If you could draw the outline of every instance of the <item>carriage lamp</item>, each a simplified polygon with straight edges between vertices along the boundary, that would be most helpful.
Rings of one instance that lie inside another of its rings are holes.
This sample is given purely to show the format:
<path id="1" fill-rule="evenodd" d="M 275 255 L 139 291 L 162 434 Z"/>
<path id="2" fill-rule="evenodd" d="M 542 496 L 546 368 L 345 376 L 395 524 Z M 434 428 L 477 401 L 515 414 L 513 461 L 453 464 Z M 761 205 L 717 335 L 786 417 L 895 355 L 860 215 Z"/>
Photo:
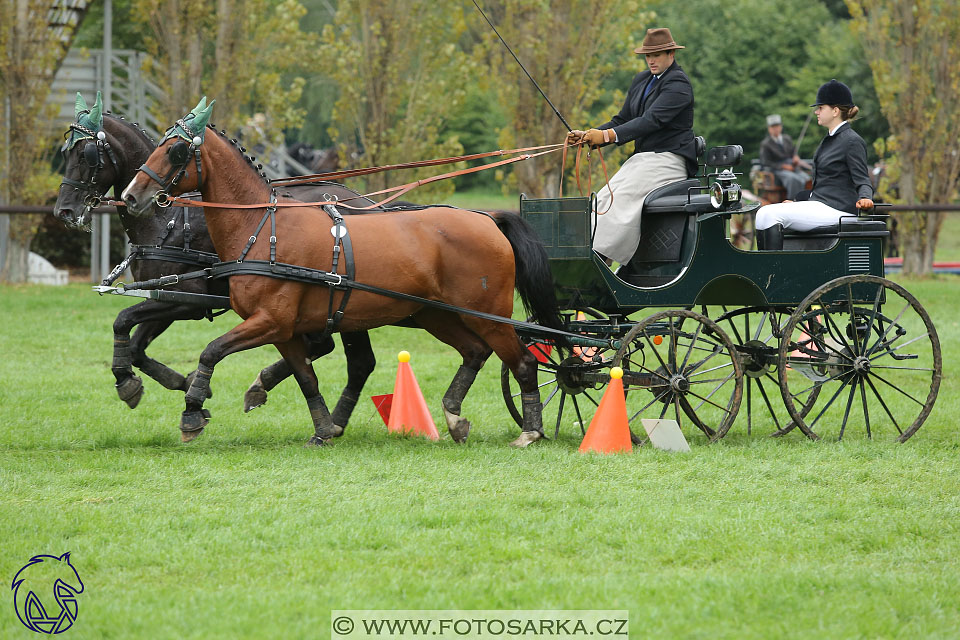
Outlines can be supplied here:
<path id="1" fill-rule="evenodd" d="M 719 209 L 741 200 L 741 189 L 739 185 L 736 181 L 736 177 L 734 173 L 728 169 L 725 169 L 716 176 L 716 181 L 711 184 L 710 191 L 710 201 L 714 209 Z"/>

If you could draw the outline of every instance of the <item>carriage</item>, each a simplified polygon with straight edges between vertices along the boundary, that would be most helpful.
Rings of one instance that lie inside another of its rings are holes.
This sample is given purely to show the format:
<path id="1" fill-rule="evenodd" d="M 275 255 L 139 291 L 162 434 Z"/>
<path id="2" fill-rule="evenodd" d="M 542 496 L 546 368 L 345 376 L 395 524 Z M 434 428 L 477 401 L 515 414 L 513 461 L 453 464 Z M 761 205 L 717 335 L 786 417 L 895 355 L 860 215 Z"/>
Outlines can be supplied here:
<path id="1" fill-rule="evenodd" d="M 641 420 L 670 418 L 696 427 L 707 442 L 722 438 L 745 408 L 747 433 L 758 427 L 779 436 L 798 426 L 807 436 L 841 438 L 851 428 L 893 435 L 904 442 L 921 426 L 935 403 L 941 376 L 941 353 L 936 331 L 924 307 L 900 285 L 884 278 L 883 246 L 888 234 L 885 215 L 844 216 L 839 224 L 802 233 L 787 233 L 783 251 L 748 251 L 730 241 L 729 219 L 753 213 L 760 205 L 743 203 L 733 170 L 742 153 L 738 146 L 711 148 L 700 176 L 658 188 L 643 203 L 640 244 L 632 260 L 614 270 L 591 248 L 591 220 L 597 213 L 592 198 L 520 199 L 521 215 L 534 226 L 548 250 L 552 272 L 569 331 L 605 341 L 605 345 L 585 341 L 571 353 L 559 352 L 532 330 L 523 334 L 540 361 L 545 424 L 553 423 L 555 436 L 563 423 L 583 426 L 589 417 L 580 407 L 598 404 L 597 392 L 609 379 L 609 366 L 621 366 L 633 439 L 641 441 Z M 513 418 L 519 419 L 512 380 L 504 369 L 502 391 Z"/>
<path id="2" fill-rule="evenodd" d="M 883 244 L 887 234 L 884 216 L 848 216 L 832 227 L 786 236 L 783 251 L 744 251 L 730 242 L 728 224 L 733 216 L 751 214 L 758 206 L 744 204 L 734 169 L 743 156 L 739 146 L 716 147 L 707 152 L 700 176 L 658 188 L 644 200 L 640 244 L 633 259 L 613 270 L 592 250 L 591 232 L 596 203 L 592 197 L 520 198 L 520 213 L 547 266 L 562 314 L 548 325 L 511 319 L 513 281 L 502 282 L 497 314 L 364 283 L 361 275 L 337 274 L 338 242 L 346 253 L 347 228 L 371 227 L 377 247 L 381 222 L 364 223 L 362 215 L 347 223 L 331 201 L 322 206 L 326 216 L 301 218 L 302 224 L 321 228 L 316 242 L 333 242 L 333 268 L 306 265 L 317 253 L 299 253 L 304 262 L 276 263 L 277 196 L 228 142 L 214 131 L 212 141 L 233 172 L 247 172 L 252 186 L 246 209 L 227 209 L 260 219 L 257 234 L 271 220 L 270 261 L 264 260 L 267 248 L 234 216 L 231 235 L 241 258 L 128 286 L 101 286 L 97 290 L 199 307 L 227 307 L 227 297 L 163 288 L 196 278 L 254 275 L 307 284 L 307 292 L 330 291 L 323 306 L 329 336 L 334 296 L 339 295 L 341 318 L 351 290 L 400 300 L 399 323 L 406 317 L 451 345 L 458 340 L 465 362 L 444 398 L 444 411 L 452 434 L 470 428 L 459 415 L 460 403 L 485 358 L 475 341 L 481 329 L 499 341 L 503 367 L 502 390 L 510 414 L 529 434 L 531 384 L 544 392 L 542 421 L 557 434 L 564 423 L 587 423 L 583 407 L 595 404 L 613 366 L 621 367 L 633 440 L 642 443 L 641 420 L 673 418 L 693 437 L 712 443 L 727 434 L 745 404 L 747 433 L 757 426 L 779 436 L 797 427 L 810 438 L 843 437 L 850 427 L 907 440 L 924 422 L 936 399 L 942 367 L 938 335 L 925 309 L 902 286 L 883 278 Z M 111 150 L 123 127 L 111 121 L 110 138 L 80 127 L 88 141 L 74 152 L 73 169 L 86 165 L 90 183 L 73 181 L 80 193 L 94 190 L 98 168 L 113 166 L 117 185 L 140 164 Z M 168 178 L 154 177 L 153 201 L 196 165 L 199 185 L 202 137 L 169 133 L 154 155 Z M 365 327 L 359 327 L 354 370 L 331 421 L 319 396 L 307 396 L 313 419 L 341 432 L 373 363 Z M 198 434 L 209 416 L 202 408 L 213 366 L 224 354 L 216 340 L 201 357 L 200 374 L 165 386 L 188 390 L 181 431 Z M 512 377 L 529 366 L 518 361 L 516 339 L 512 343 L 490 323 L 519 334 L 539 371 L 539 383 L 525 374 L 526 393 L 521 393 Z M 129 338 L 117 333 L 114 362 L 119 392 L 132 375 Z M 292 371 L 282 362 L 263 371 L 247 395 L 259 387 L 249 408 L 265 401 L 265 391 Z M 480 219 L 469 215 L 447 230 L 452 234 Z M 261 220 L 257 207 L 269 197 L 272 203 Z M 441 269 L 464 260 L 452 256 L 436 266 Z M 523 260 L 511 238 L 514 258 L 520 273 Z M 498 221 L 496 235 L 503 242 L 505 218 Z M 327 201 L 333 186 L 319 185 Z M 487 296 L 487 275 L 477 280 Z M 535 422 L 540 423 L 540 400 L 537 396 Z"/>

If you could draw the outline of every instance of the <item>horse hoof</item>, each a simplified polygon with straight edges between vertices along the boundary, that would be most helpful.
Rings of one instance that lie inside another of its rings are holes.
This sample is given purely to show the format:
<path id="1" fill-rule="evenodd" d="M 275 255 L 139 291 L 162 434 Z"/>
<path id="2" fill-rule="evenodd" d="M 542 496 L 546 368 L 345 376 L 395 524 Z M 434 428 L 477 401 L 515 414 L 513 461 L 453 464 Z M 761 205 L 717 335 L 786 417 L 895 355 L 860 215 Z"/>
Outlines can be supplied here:
<path id="1" fill-rule="evenodd" d="M 200 430 L 194 431 L 189 432 L 181 431 L 181 443 L 188 443 L 192 441 L 201 435 L 203 431 L 202 427 Z"/>
<path id="2" fill-rule="evenodd" d="M 142 381 L 137 375 L 130 375 L 121 382 L 117 382 L 115 386 L 119 397 L 122 400 L 133 410 L 138 405 L 143 395 L 144 391 Z"/>
<path id="3" fill-rule="evenodd" d="M 184 385 L 183 390 L 184 392 L 188 391 L 194 380 L 198 371 L 194 370 L 186 376 Z M 212 398 L 213 394 L 210 388 L 207 393 L 206 398 Z"/>
<path id="4" fill-rule="evenodd" d="M 248 412 L 267 403 L 267 393 L 261 385 L 256 382 L 249 387 L 244 396 L 244 412 Z"/>
<path id="5" fill-rule="evenodd" d="M 193 440 L 201 434 L 204 428 L 208 424 L 210 417 L 210 413 L 205 409 L 198 411 L 184 411 L 181 417 L 180 428 L 182 442 L 189 442 Z"/>
<path id="6" fill-rule="evenodd" d="M 313 437 L 326 442 L 333 438 L 341 437 L 344 432 L 344 428 L 334 424 L 326 428 L 318 429 L 319 433 L 314 435 Z"/>
<path id="7" fill-rule="evenodd" d="M 524 448 L 544 437 L 542 433 L 538 431 L 523 431 L 519 437 L 509 444 L 512 446 L 520 448 Z"/>
<path id="8" fill-rule="evenodd" d="M 444 416 L 447 423 L 449 433 L 454 441 L 458 443 L 464 443 L 468 436 L 471 425 L 469 421 L 461 417 L 450 412 L 444 406 L 443 410 Z"/>
<path id="9" fill-rule="evenodd" d="M 305 448 L 321 447 L 325 446 L 329 446 L 329 441 L 318 437 L 315 435 L 310 437 L 304 445 Z"/>
<path id="10" fill-rule="evenodd" d="M 448 426 L 448 430 L 455 443 L 465 443 L 469 434 L 471 426 L 469 421 L 461 418 L 452 426 Z"/>

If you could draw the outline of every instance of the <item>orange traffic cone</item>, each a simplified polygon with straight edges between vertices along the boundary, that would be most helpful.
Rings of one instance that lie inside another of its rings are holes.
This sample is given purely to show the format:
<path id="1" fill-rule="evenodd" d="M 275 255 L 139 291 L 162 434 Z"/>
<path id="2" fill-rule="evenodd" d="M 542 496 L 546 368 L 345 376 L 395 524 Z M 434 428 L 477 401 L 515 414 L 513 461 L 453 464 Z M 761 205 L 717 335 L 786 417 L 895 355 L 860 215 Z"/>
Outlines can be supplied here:
<path id="1" fill-rule="evenodd" d="M 591 451 L 603 453 L 631 452 L 632 448 L 622 380 L 623 372 L 620 367 L 613 367 L 610 372 L 611 381 L 602 399 L 579 448 L 580 453 L 586 453 Z"/>
<path id="2" fill-rule="evenodd" d="M 410 354 L 406 351 L 401 351 L 398 355 L 399 364 L 388 425 L 388 432 L 395 433 L 422 435 L 434 441 L 439 440 L 439 435 L 420 389 L 409 364 Z"/>

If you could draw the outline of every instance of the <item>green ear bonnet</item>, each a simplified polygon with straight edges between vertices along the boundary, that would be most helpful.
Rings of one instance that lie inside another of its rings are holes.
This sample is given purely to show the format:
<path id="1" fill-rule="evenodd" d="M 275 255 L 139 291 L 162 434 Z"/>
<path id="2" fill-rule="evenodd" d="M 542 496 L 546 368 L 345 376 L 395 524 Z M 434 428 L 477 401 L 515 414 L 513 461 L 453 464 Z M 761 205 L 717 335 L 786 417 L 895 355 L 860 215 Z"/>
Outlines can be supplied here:
<path id="1" fill-rule="evenodd" d="M 166 131 L 161 143 L 173 137 L 179 137 L 196 146 L 203 143 L 206 127 L 212 112 L 212 108 L 216 101 L 212 100 L 208 106 L 205 95 L 193 110 L 175 123 L 171 128 Z M 196 142 L 195 138 L 199 138 L 199 143 Z"/>
<path id="2" fill-rule="evenodd" d="M 98 90 L 95 105 L 90 109 L 81 94 L 77 93 L 75 104 L 75 122 L 71 124 L 63 149 L 64 152 L 68 151 L 81 140 L 98 138 L 97 134 L 102 131 L 103 119 L 103 108 L 101 92 Z"/>

